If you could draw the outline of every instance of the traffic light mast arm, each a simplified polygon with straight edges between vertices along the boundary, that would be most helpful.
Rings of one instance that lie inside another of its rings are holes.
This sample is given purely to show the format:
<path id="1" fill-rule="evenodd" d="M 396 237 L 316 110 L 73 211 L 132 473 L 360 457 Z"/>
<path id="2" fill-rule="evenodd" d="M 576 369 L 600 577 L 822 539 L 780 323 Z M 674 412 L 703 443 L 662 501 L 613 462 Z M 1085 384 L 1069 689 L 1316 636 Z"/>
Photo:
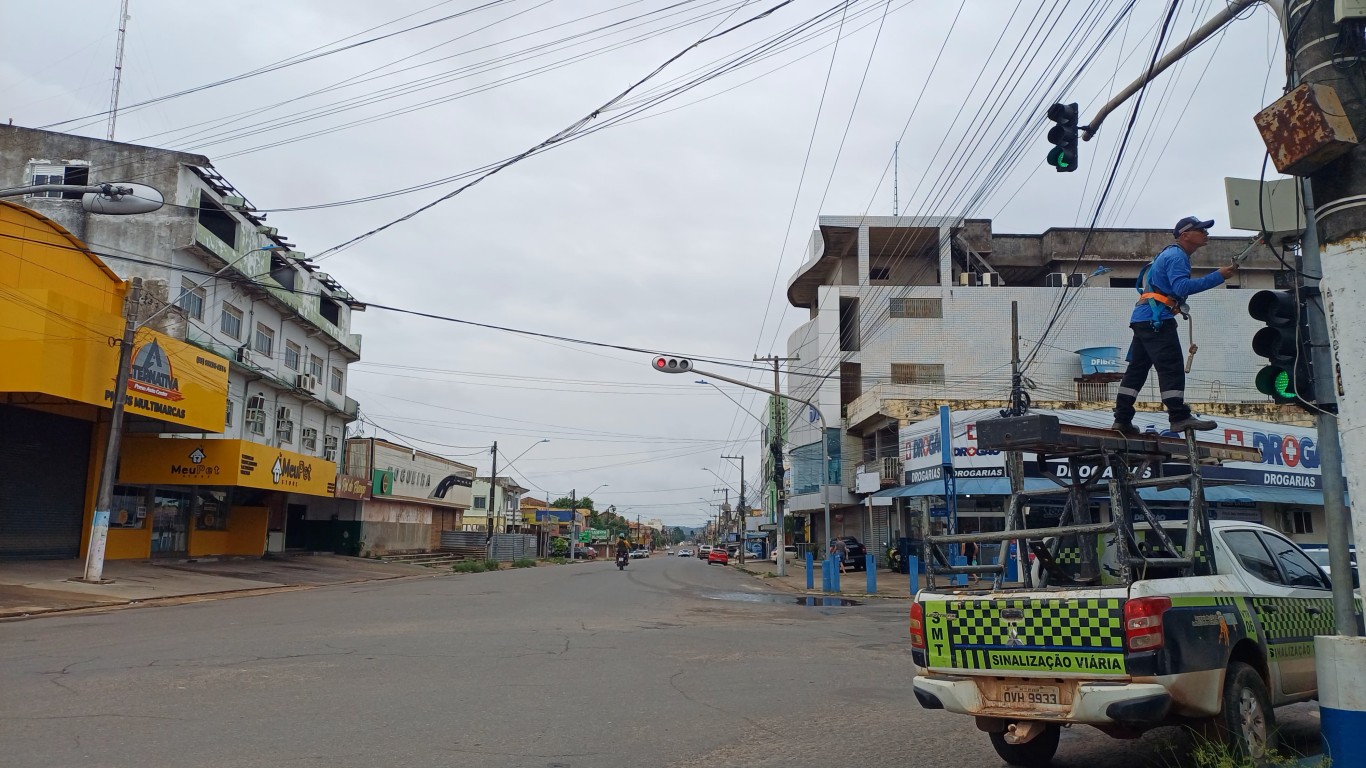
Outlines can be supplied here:
<path id="1" fill-rule="evenodd" d="M 1082 138 L 1088 141 L 1093 137 L 1106 117 L 1152 80 L 1212 36 L 1249 7 L 1263 0 L 1231 0 L 1224 9 L 1219 12 L 1161 59 L 1155 65 L 1100 108 L 1087 125 L 1082 128 Z M 1279 2 L 1267 1 L 1278 12 Z"/>
<path id="2" fill-rule="evenodd" d="M 815 404 L 808 400 L 785 394 L 721 375 L 694 368 L 690 368 L 691 373 L 727 382 L 739 386 L 771 395 L 782 399 L 804 404 L 815 410 L 818 415 L 821 411 Z"/>

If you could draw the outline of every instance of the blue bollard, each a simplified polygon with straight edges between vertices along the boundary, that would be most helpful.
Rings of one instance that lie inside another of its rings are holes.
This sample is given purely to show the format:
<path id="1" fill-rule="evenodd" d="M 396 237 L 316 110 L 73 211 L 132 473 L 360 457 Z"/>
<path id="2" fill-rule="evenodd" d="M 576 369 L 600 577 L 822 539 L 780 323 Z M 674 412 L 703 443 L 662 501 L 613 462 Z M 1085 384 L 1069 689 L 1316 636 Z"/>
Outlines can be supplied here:
<path id="1" fill-rule="evenodd" d="M 917 556 L 911 555 L 906 558 L 909 581 L 909 592 L 912 598 L 915 596 L 918 590 L 919 582 L 919 561 Z"/>
<path id="2" fill-rule="evenodd" d="M 955 574 L 954 583 L 959 586 L 966 586 L 968 582 L 968 575 L 959 573 L 961 574 Z M 958 566 L 964 566 L 968 564 L 966 556 L 958 555 L 952 558 L 953 565 Z"/>
<path id="3" fill-rule="evenodd" d="M 876 594 L 876 557 L 869 553 L 866 557 L 865 570 L 867 578 L 867 594 Z"/>
<path id="4" fill-rule="evenodd" d="M 1009 543 L 1009 548 L 1006 563 L 1005 582 L 1016 582 L 1020 581 L 1019 575 L 1018 554 L 1016 543 L 1013 541 Z"/>
<path id="5" fill-rule="evenodd" d="M 814 577 L 813 554 L 808 551 L 805 555 L 806 577 L 806 588 L 811 591 L 814 587 Z"/>
<path id="6" fill-rule="evenodd" d="M 831 590 L 831 568 L 830 570 L 831 561 L 827 558 L 821 562 L 822 582 L 822 591 L 828 594 Z"/>
<path id="7" fill-rule="evenodd" d="M 1318 636 L 1315 640 L 1315 664 L 1318 681 L 1322 739 L 1325 755 L 1331 758 L 1334 765 L 1355 764 L 1356 759 L 1349 756 L 1366 754 L 1366 637 Z"/>
<path id="8" fill-rule="evenodd" d="M 831 588 L 829 591 L 833 593 L 838 593 L 841 591 L 840 580 L 840 566 L 842 562 L 841 556 L 837 554 L 831 560 Z"/>

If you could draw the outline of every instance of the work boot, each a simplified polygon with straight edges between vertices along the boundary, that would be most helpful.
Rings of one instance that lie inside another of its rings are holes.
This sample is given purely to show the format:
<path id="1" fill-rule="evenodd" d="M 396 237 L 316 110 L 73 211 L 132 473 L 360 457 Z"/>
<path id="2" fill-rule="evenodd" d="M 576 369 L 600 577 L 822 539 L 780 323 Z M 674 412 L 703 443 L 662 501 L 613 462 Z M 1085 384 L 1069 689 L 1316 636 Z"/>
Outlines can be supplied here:
<path id="1" fill-rule="evenodd" d="M 1139 429 L 1130 422 L 1122 422 L 1117 420 L 1111 425 L 1110 430 L 1118 432 L 1126 437 L 1136 437 L 1141 434 Z"/>
<path id="2" fill-rule="evenodd" d="M 1170 428 L 1173 432 L 1182 433 L 1189 431 L 1209 431 L 1217 428 L 1217 422 L 1207 419 L 1202 419 L 1193 414 L 1184 419 L 1171 423 Z"/>

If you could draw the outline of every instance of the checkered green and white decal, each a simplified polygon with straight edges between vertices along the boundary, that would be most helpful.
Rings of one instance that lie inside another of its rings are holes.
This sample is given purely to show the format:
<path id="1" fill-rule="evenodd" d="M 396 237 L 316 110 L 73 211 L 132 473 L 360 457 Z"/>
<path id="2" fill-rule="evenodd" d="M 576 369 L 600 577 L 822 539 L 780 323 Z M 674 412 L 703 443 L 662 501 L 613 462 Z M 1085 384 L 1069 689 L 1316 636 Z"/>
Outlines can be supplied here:
<path id="1" fill-rule="evenodd" d="M 940 668 L 1018 670 L 1095 675 L 1124 675 L 1123 636 L 1123 598 L 1061 598 L 1041 599 L 954 600 L 924 603 L 930 667 Z"/>

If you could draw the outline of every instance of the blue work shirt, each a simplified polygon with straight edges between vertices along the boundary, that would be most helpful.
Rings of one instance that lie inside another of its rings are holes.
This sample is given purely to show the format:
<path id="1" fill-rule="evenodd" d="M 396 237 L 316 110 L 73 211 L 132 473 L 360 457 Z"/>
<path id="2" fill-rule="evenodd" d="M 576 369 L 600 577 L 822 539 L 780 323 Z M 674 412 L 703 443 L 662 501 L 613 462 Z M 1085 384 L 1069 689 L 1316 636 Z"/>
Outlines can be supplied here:
<path id="1" fill-rule="evenodd" d="M 1148 282 L 1149 290 L 1177 300 L 1181 304 L 1190 296 L 1218 286 L 1225 282 L 1223 277 L 1217 270 L 1199 279 L 1191 279 L 1191 267 L 1189 255 L 1178 245 L 1172 244 L 1159 253 L 1149 269 Z M 1150 303 L 1146 300 L 1135 306 L 1131 316 L 1131 323 L 1154 321 Z M 1157 322 L 1172 318 L 1175 314 L 1159 301 Z M 1140 281 L 1139 292 L 1144 292 Z"/>

